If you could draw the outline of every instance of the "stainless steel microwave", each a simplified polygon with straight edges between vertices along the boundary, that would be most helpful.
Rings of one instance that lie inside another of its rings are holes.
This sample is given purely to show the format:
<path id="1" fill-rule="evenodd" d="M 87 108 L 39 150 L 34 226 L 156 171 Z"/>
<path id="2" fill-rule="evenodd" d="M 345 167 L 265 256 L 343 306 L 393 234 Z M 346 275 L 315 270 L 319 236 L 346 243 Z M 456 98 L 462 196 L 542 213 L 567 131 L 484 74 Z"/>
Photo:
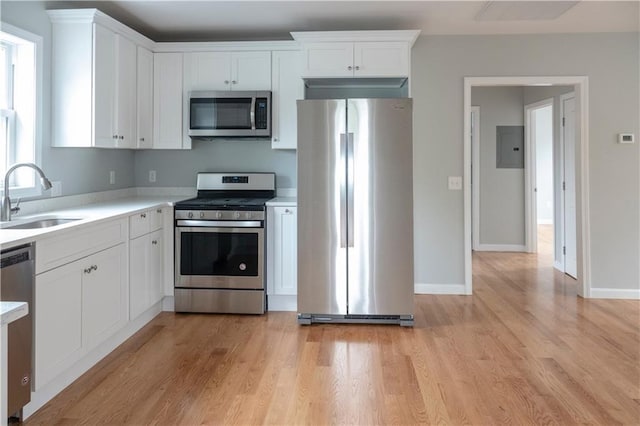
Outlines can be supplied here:
<path id="1" fill-rule="evenodd" d="M 189 106 L 190 110 L 189 119 L 189 136 L 194 137 L 271 137 L 271 91 L 191 91 L 189 95 Z"/>

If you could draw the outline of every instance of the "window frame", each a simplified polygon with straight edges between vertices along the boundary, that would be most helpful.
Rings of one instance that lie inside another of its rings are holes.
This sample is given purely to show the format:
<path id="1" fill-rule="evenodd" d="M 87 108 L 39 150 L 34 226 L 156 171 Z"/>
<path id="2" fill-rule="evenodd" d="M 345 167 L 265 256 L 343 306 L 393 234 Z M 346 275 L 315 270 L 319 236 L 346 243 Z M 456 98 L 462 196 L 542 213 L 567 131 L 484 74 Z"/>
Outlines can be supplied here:
<path id="1" fill-rule="evenodd" d="M 34 87 L 30 87 L 30 97 L 33 101 L 27 107 L 30 112 L 28 126 L 34 127 L 21 132 L 16 102 L 15 95 L 17 81 L 15 77 L 18 73 L 13 73 L 11 93 L 13 100 L 12 109 L 0 109 L 0 119 L 6 119 L 8 124 L 8 132 L 13 139 L 7 153 L 7 166 L 19 162 L 32 162 L 41 167 L 42 163 L 43 71 L 43 37 L 6 23 L 0 21 L 0 29 L 2 42 L 12 47 L 12 54 L 16 64 L 19 59 L 21 45 L 26 46 L 22 49 L 33 49 L 33 58 L 29 57 L 28 66 L 34 65 L 32 71 Z M 15 175 L 21 171 L 19 170 L 12 174 L 9 191 L 12 198 L 39 197 L 42 193 L 42 189 L 32 170 L 25 169 L 21 170 L 29 184 L 20 186 L 15 184 Z M 0 176 L 0 191 L 4 191 L 4 176 Z M 21 148 L 19 144 L 28 144 Z"/>

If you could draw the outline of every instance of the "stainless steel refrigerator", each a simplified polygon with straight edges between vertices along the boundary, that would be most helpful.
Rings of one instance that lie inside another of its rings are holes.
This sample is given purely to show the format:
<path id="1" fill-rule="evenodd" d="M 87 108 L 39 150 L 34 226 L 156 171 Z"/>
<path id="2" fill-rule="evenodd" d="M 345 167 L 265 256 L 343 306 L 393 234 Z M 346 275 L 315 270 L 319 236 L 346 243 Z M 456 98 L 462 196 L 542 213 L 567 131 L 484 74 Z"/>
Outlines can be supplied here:
<path id="1" fill-rule="evenodd" d="M 412 126 L 412 99 L 388 99 L 298 100 L 298 147 L 297 151 L 298 213 L 298 319 L 299 324 L 342 322 L 396 323 L 409 326 L 413 325 L 414 264 L 413 255 Z"/>

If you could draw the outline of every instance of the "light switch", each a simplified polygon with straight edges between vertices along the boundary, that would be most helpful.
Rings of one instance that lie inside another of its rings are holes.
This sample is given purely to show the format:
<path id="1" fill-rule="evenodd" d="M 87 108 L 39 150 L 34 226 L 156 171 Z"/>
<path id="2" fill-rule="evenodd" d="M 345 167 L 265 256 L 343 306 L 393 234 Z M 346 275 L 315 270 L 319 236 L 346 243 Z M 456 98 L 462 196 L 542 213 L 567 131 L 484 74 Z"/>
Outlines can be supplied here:
<path id="1" fill-rule="evenodd" d="M 109 174 L 109 182 L 111 185 L 115 184 L 115 171 L 110 171 Z"/>
<path id="2" fill-rule="evenodd" d="M 462 177 L 460 176 L 449 176 L 448 179 L 448 189 L 451 190 L 462 190 Z"/>

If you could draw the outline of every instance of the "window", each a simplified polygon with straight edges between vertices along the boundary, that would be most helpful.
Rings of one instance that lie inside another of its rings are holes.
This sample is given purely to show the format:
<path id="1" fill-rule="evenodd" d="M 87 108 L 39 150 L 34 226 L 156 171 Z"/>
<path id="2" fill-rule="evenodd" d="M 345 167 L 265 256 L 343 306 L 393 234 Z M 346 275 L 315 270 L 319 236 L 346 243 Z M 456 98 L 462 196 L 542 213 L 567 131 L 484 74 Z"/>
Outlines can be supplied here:
<path id="1" fill-rule="evenodd" d="M 42 60 L 42 38 L 2 22 L 0 33 L 0 189 L 4 186 L 4 175 L 7 169 L 15 163 L 28 162 L 39 163 L 41 128 L 40 107 L 38 103 L 42 98 L 41 88 Z M 32 169 L 22 168 L 13 172 L 10 182 L 11 197 L 40 196 L 40 185 L 36 185 L 36 178 Z"/>

